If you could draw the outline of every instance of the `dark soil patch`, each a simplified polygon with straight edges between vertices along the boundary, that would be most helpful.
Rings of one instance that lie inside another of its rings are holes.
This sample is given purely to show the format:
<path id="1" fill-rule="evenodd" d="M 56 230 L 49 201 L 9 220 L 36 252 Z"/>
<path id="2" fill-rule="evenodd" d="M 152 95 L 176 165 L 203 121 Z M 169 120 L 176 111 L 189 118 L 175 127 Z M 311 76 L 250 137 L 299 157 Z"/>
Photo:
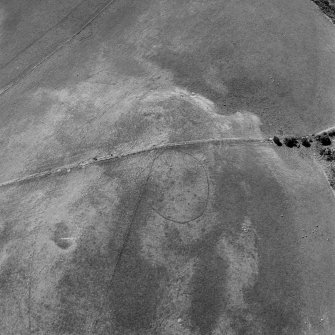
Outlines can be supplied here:
<path id="1" fill-rule="evenodd" d="M 319 6 L 323 13 L 327 15 L 332 21 L 334 24 L 335 22 L 335 0 L 312 0 L 315 4 Z"/>

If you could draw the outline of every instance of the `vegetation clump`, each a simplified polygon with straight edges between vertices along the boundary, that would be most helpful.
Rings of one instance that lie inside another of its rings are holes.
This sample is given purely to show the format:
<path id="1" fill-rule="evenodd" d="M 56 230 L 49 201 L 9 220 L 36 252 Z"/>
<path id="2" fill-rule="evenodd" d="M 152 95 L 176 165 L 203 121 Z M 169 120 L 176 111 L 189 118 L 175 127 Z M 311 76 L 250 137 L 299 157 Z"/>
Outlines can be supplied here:
<path id="1" fill-rule="evenodd" d="M 334 24 L 335 22 L 335 1 L 333 0 L 312 0 L 315 4 L 319 6 L 322 11 L 325 14 L 331 19 Z"/>
<path id="2" fill-rule="evenodd" d="M 334 149 L 326 148 L 322 148 L 319 153 L 323 157 L 328 161 L 334 161 L 335 159 L 335 151 Z"/>
<path id="3" fill-rule="evenodd" d="M 309 147 L 311 146 L 310 139 L 306 137 L 303 137 L 301 140 L 301 144 L 305 147 Z"/>
<path id="4" fill-rule="evenodd" d="M 331 145 L 332 142 L 330 138 L 327 133 L 324 133 L 321 135 L 316 136 L 316 140 L 320 142 L 323 146 L 327 146 Z"/>
<path id="5" fill-rule="evenodd" d="M 282 142 L 280 141 L 279 137 L 275 136 L 273 138 L 273 142 L 278 146 L 282 146 Z"/>
<path id="6" fill-rule="evenodd" d="M 300 146 L 298 141 L 296 137 L 287 137 L 284 139 L 284 143 L 287 147 L 291 148 L 295 147 L 299 147 Z"/>

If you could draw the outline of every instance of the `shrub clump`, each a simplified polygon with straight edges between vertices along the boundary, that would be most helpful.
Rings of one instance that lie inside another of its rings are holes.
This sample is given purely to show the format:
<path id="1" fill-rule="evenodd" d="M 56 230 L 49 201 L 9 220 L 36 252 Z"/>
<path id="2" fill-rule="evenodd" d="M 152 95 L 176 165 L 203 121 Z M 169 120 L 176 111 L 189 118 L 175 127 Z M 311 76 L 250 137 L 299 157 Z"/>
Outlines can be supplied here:
<path id="1" fill-rule="evenodd" d="M 332 142 L 328 134 L 327 133 L 323 133 L 325 134 L 319 135 L 315 139 L 319 142 L 324 146 L 328 146 L 331 145 Z"/>
<path id="2" fill-rule="evenodd" d="M 309 147 L 311 146 L 309 138 L 305 137 L 304 136 L 301 140 L 301 144 L 305 147 Z"/>
<path id="3" fill-rule="evenodd" d="M 295 147 L 299 147 L 299 143 L 296 137 L 288 137 L 284 139 L 284 143 L 287 147 L 291 148 Z"/>
<path id="4" fill-rule="evenodd" d="M 274 136 L 273 138 L 273 142 L 278 146 L 282 146 L 282 144 L 279 138 L 280 137 Z"/>
<path id="5" fill-rule="evenodd" d="M 328 161 L 334 161 L 335 159 L 335 151 L 334 149 L 326 148 L 322 148 L 319 153 L 323 157 Z"/>

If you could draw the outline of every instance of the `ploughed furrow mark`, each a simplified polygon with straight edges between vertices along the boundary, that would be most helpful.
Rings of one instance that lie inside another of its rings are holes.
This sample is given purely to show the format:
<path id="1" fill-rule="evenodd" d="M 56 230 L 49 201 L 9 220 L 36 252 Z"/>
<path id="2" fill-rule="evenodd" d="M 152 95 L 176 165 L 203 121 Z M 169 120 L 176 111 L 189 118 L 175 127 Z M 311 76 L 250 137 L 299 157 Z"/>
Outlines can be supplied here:
<path id="1" fill-rule="evenodd" d="M 144 195 L 145 195 L 147 188 L 148 182 L 152 173 L 154 165 L 156 161 L 159 157 L 159 155 L 156 155 L 153 159 L 149 168 L 149 172 L 148 173 L 145 181 L 140 192 L 140 195 L 138 199 L 130 222 L 127 228 L 124 236 L 122 245 L 118 253 L 112 275 L 111 282 L 114 283 L 115 276 L 117 271 L 124 252 L 127 246 L 132 230 L 135 220 Z"/>
<path id="2" fill-rule="evenodd" d="M 25 47 L 21 50 L 14 56 L 6 62 L 1 65 L 0 66 L 0 70 L 4 69 L 12 63 L 20 56 L 39 41 L 43 39 L 47 34 L 56 28 L 69 18 L 86 0 L 82 0 L 80 3 L 73 8 L 60 20 L 53 26 L 48 29 L 42 33 L 39 37 L 35 39 Z"/>
<path id="3" fill-rule="evenodd" d="M 98 6 L 93 0 L 87 1 L 87 0 L 81 2 L 62 20 L 33 43 L 25 50 L 11 60 L 7 65 L 7 67 L 13 63 L 16 64 L 17 61 L 19 64 L 22 59 L 20 58 L 21 54 L 25 56 L 24 52 L 29 52 L 27 50 L 35 47 L 37 52 L 42 49 L 43 51 L 38 54 L 45 53 L 42 59 L 34 63 L 28 65 L 6 84 L 0 88 L 0 96 L 4 95 L 8 91 L 15 86 L 30 74 L 37 68 L 49 59 L 56 53 L 68 44 L 86 28 L 92 24 L 105 10 L 115 2 L 116 0 L 102 1 L 102 5 Z M 92 10 L 93 12 L 85 23 L 81 23 L 75 33 L 68 37 L 64 36 L 62 41 L 50 51 L 47 50 L 51 39 L 52 42 L 52 33 L 63 25 L 66 27 L 71 24 L 72 17 L 76 14 L 77 10 L 80 12 L 87 10 L 87 11 Z M 2 69 L 3 70 L 7 69 L 5 65 Z M 12 70 L 15 71 L 15 65 Z M 94 10 L 95 6 L 98 9 Z"/>
<path id="4" fill-rule="evenodd" d="M 321 10 L 322 12 L 330 18 L 333 23 L 335 23 L 335 0 L 312 0 Z"/>

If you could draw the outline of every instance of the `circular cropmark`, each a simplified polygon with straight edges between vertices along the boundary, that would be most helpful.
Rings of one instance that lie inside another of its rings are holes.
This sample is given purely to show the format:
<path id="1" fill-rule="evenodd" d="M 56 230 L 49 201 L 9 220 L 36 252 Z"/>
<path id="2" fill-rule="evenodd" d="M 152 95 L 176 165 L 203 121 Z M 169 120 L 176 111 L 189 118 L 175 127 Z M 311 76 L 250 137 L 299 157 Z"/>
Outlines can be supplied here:
<path id="1" fill-rule="evenodd" d="M 147 185 L 148 199 L 152 209 L 165 219 L 179 223 L 187 223 L 201 217 L 205 212 L 207 205 L 209 193 L 209 185 L 206 171 L 201 162 L 191 155 L 180 151 L 166 151 L 155 160 Z"/>

